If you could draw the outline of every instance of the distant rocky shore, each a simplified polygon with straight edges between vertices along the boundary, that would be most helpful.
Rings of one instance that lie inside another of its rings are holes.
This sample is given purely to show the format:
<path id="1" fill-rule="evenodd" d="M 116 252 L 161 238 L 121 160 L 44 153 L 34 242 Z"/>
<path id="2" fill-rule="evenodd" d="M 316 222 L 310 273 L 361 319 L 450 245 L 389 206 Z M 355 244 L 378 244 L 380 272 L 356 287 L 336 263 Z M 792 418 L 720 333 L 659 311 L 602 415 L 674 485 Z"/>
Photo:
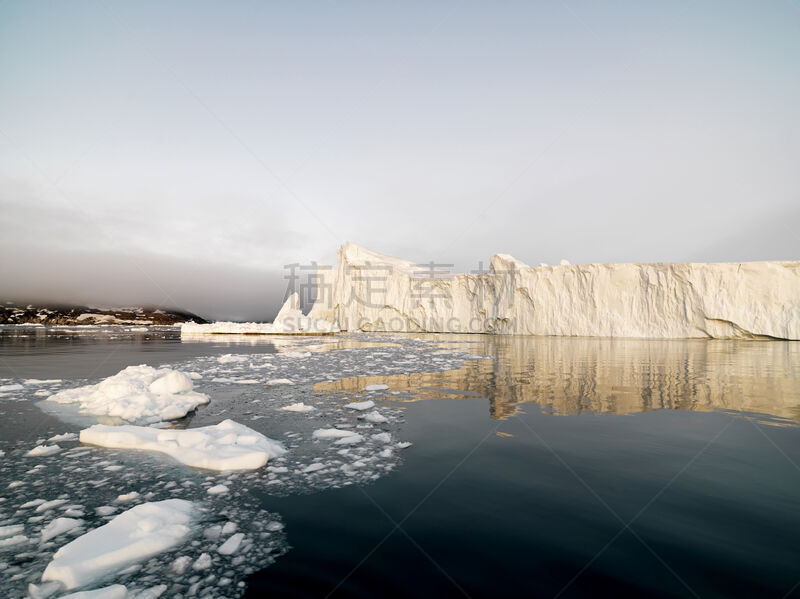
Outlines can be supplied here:
<path id="1" fill-rule="evenodd" d="M 191 321 L 198 323 L 207 323 L 204 319 L 190 312 L 149 308 L 136 308 L 104 309 L 81 306 L 71 306 L 55 305 L 51 306 L 17 305 L 9 302 L 0 305 L 0 325 L 30 324 L 51 325 L 124 325 L 147 326 L 169 326 Z"/>

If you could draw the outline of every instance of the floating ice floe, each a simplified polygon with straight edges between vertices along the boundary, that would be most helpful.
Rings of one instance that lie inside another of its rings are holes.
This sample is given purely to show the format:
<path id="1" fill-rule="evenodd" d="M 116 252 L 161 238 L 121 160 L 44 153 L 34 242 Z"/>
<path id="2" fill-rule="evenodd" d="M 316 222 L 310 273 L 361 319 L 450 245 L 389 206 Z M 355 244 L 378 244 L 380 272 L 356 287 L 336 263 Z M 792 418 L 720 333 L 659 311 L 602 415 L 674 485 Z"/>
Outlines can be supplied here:
<path id="1" fill-rule="evenodd" d="M 327 320 L 323 318 L 304 316 L 299 307 L 299 293 L 294 293 L 286 301 L 280 310 L 273 323 L 258 323 L 216 322 L 208 324 L 197 324 L 193 322 L 181 324 L 181 336 L 188 336 L 199 334 L 267 334 L 298 335 L 329 334 L 339 331 L 338 327 Z"/>
<path id="2" fill-rule="evenodd" d="M 155 421 L 181 418 L 199 406 L 208 403 L 209 399 L 206 395 L 193 391 L 192 378 L 180 371 L 163 368 L 158 369 L 145 365 L 129 367 L 97 384 L 62 391 L 50 396 L 47 400 L 63 404 L 79 403 L 82 412 L 98 416 L 109 416 L 128 421 Z"/>
<path id="3" fill-rule="evenodd" d="M 207 493 L 213 495 L 220 495 L 229 493 L 229 488 L 227 486 L 220 484 L 208 488 Z"/>
<path id="4" fill-rule="evenodd" d="M 36 506 L 36 512 L 39 513 L 46 512 L 55 508 L 62 506 L 67 503 L 67 499 L 56 499 L 49 501 L 43 501 Z"/>
<path id="5" fill-rule="evenodd" d="M 67 591 L 84 586 L 179 545 L 188 537 L 191 531 L 190 524 L 196 507 L 192 502 L 180 499 L 169 499 L 163 501 L 140 504 L 117 516 L 108 523 L 85 534 L 60 548 L 56 553 L 42 575 L 42 582 L 55 581 L 62 583 Z"/>
<path id="6" fill-rule="evenodd" d="M 365 438 L 360 434 L 350 430 L 344 430 L 333 428 L 327 429 L 317 429 L 312 434 L 313 439 L 327 439 L 325 440 L 336 439 L 334 443 L 338 445 L 347 445 L 361 443 Z"/>
<path id="7" fill-rule="evenodd" d="M 84 520 L 65 517 L 60 517 L 54 519 L 46 525 L 42 531 L 41 541 L 44 542 L 68 532 L 80 529 L 84 524 Z"/>
<path id="8" fill-rule="evenodd" d="M 376 410 L 363 415 L 363 419 L 371 423 L 376 424 L 387 423 L 388 419 Z"/>
<path id="9" fill-rule="evenodd" d="M 244 533 L 235 533 L 225 541 L 222 545 L 218 547 L 217 552 L 224 555 L 231 555 L 235 553 L 239 548 L 244 538 Z"/>
<path id="10" fill-rule="evenodd" d="M 346 408 L 359 411 L 364 411 L 375 407 L 375 403 L 370 400 L 360 402 L 353 402 L 345 405 Z"/>
<path id="11" fill-rule="evenodd" d="M 24 525 L 6 525 L 4 526 L 0 526 L 0 538 L 5 538 L 9 537 L 14 536 L 24 531 Z"/>
<path id="12" fill-rule="evenodd" d="M 128 503 L 136 500 L 140 497 L 140 493 L 136 492 L 137 491 L 133 491 L 128 493 L 118 495 L 115 501 L 118 503 Z"/>
<path id="13" fill-rule="evenodd" d="M 333 428 L 326 429 L 317 429 L 312 433 L 312 437 L 316 439 L 338 439 L 358 434 L 353 431 L 349 430 L 344 430 Z"/>
<path id="14" fill-rule="evenodd" d="M 250 359 L 247 355 L 233 354 L 222 354 L 224 355 L 218 356 L 217 361 L 221 364 L 239 363 L 246 362 Z"/>
<path id="15" fill-rule="evenodd" d="M 58 599 L 129 599 L 127 586 L 116 584 L 98 589 L 87 591 L 81 591 L 60 596 Z"/>
<path id="16" fill-rule="evenodd" d="M 80 432 L 80 442 L 106 447 L 121 449 L 138 449 L 162 452 L 189 466 L 214 470 L 248 470 L 260 468 L 270 459 L 283 455 L 286 451 L 283 445 L 243 425 L 230 420 L 226 420 L 216 425 L 184 430 L 162 429 L 129 425 L 117 426 L 95 425 Z"/>
<path id="17" fill-rule="evenodd" d="M 300 413 L 309 412 L 316 410 L 314 406 L 307 405 L 302 402 L 298 402 L 282 407 L 281 410 L 291 412 L 296 412 Z"/>
<path id="18" fill-rule="evenodd" d="M 0 539 L 0 551 L 25 543 L 28 543 L 29 541 L 28 537 L 21 535 L 16 535 L 6 538 Z"/>
<path id="19" fill-rule="evenodd" d="M 25 455 L 31 457 L 40 457 L 52 455 L 61 451 L 61 447 L 56 444 L 49 446 L 43 445 L 39 445 L 28 451 Z"/>
<path id="20" fill-rule="evenodd" d="M 365 392 L 366 391 L 378 391 L 385 390 L 389 389 L 389 386 L 385 384 L 372 384 L 364 387 Z"/>
<path id="21" fill-rule="evenodd" d="M 271 379 L 267 381 L 267 385 L 273 386 L 276 385 L 294 385 L 294 383 L 289 379 L 284 378 L 281 378 L 277 379 Z"/>

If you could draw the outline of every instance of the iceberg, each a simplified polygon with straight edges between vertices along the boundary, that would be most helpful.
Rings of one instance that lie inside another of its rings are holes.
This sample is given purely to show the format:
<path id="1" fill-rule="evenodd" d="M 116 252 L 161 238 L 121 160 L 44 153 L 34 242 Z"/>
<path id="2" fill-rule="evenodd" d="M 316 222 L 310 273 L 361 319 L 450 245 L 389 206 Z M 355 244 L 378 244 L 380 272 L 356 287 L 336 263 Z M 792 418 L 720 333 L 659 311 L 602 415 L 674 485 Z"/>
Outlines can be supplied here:
<path id="1" fill-rule="evenodd" d="M 83 443 L 118 449 L 135 449 L 162 452 L 188 466 L 220 471 L 231 470 L 253 470 L 264 466 L 268 460 L 282 455 L 287 451 L 282 444 L 232 420 L 226 420 L 216 425 L 183 430 L 165 429 L 129 425 L 113 426 L 98 424 L 81 431 L 79 440 Z"/>
<path id="2" fill-rule="evenodd" d="M 319 270 L 320 291 L 308 317 L 342 331 L 479 333 L 529 335 L 650 338 L 770 338 L 800 340 L 800 261 L 723 263 L 652 263 L 528 265 L 505 253 L 492 256 L 487 272 L 442 276 L 430 267 L 375 252 L 348 242 L 339 249 L 337 268 Z"/>

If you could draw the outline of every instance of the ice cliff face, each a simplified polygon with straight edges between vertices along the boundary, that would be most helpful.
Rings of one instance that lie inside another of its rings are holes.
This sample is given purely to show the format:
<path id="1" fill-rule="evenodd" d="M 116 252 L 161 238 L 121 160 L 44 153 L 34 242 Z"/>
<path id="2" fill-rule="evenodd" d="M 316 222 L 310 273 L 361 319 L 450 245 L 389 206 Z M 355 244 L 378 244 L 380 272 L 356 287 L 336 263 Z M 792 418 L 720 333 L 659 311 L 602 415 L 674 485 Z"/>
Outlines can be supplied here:
<path id="1" fill-rule="evenodd" d="M 568 265 L 531 267 L 505 254 L 493 255 L 488 272 L 441 277 L 430 267 L 370 251 L 349 242 L 340 248 L 337 268 L 320 270 L 320 292 L 309 316 L 326 319 L 343 330 L 405 332 L 438 332 L 653 338 L 774 338 L 800 340 L 800 262 L 605 264 Z"/>

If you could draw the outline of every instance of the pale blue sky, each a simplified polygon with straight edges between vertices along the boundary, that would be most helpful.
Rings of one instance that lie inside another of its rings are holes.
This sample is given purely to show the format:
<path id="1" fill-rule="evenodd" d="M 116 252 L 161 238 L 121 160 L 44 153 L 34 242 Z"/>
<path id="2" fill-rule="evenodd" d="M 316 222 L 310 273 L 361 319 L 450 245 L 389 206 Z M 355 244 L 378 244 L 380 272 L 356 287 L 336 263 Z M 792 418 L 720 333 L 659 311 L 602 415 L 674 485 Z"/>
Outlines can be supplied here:
<path id="1" fill-rule="evenodd" d="M 800 247 L 800 2 L 661 2 L 356 3 L 34 2 L 0 1 L 0 274 L 6 297 L 43 296 L 84 301 L 177 303 L 213 316 L 256 317 L 271 313 L 283 287 L 281 267 L 289 262 L 333 259 L 336 246 L 346 240 L 421 262 L 451 263 L 467 271 L 497 252 L 510 253 L 531 264 L 567 258 L 573 262 L 799 259 Z"/>

